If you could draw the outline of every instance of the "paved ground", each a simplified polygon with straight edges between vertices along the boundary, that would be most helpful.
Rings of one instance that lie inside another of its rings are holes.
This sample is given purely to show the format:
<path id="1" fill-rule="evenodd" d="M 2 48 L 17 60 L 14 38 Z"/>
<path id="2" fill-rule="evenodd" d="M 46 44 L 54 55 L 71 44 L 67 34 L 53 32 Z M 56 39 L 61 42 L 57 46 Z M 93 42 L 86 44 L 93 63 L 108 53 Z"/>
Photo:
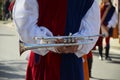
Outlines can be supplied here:
<path id="1" fill-rule="evenodd" d="M 25 73 L 27 61 L 25 59 L 25 55 L 19 56 L 19 44 L 18 42 L 19 40 L 17 32 L 12 22 L 10 21 L 4 22 L 0 21 L 0 80 L 25 80 Z"/>
<path id="2" fill-rule="evenodd" d="M 26 55 L 25 54 L 21 56 L 19 56 L 19 48 L 18 39 L 19 41 L 18 35 L 14 26 L 13 23 L 9 22 L 1 22 L 0 20 L 0 80 L 25 80 L 25 74 L 27 63 L 26 59 L 25 61 L 25 57 Z M 92 70 L 92 76 L 94 77 L 89 80 L 120 80 L 120 44 L 118 42 L 120 41 L 117 39 L 111 39 L 111 47 L 110 54 L 112 58 L 112 61 L 105 61 L 107 60 L 100 61 L 98 58 L 98 51 L 93 51 L 94 58 Z M 30 51 L 26 52 L 27 53 Z"/>

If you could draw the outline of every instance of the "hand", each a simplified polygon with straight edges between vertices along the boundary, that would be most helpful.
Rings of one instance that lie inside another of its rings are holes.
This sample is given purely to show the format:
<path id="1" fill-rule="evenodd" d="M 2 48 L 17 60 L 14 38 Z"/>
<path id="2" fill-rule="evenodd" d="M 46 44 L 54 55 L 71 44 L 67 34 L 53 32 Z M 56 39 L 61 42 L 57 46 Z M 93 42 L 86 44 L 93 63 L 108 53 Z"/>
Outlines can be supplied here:
<path id="1" fill-rule="evenodd" d="M 104 33 L 106 38 L 109 34 L 108 32 L 109 28 L 103 25 L 101 25 L 101 31 L 103 35 Z"/>
<path id="2" fill-rule="evenodd" d="M 78 47 L 77 44 L 76 46 L 72 46 L 60 47 L 56 47 L 56 51 L 59 53 L 67 53 L 65 54 L 70 53 L 75 53 L 77 51 Z"/>
<path id="3" fill-rule="evenodd" d="M 103 25 L 102 25 L 106 31 L 109 31 L 109 28 L 107 26 Z"/>
<path id="4" fill-rule="evenodd" d="M 75 46 L 60 46 L 60 47 L 55 47 L 56 52 L 58 52 L 58 53 L 66 53 L 67 54 L 67 53 L 75 53 L 78 50 L 78 45 L 75 45 Z M 68 42 L 64 41 L 64 39 L 58 39 L 56 40 L 56 43 L 65 43 L 65 42 L 68 43 Z M 76 40 L 74 40 L 76 42 Z M 70 43 L 70 42 L 69 42 Z"/>

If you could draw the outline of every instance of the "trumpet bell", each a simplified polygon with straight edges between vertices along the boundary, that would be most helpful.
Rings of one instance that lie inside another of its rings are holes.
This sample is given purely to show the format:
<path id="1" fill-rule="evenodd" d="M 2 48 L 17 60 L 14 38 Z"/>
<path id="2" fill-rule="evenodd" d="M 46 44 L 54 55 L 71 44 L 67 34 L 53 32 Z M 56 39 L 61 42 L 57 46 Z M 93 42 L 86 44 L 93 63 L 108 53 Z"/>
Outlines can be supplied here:
<path id="1" fill-rule="evenodd" d="M 19 47 L 20 55 L 21 57 L 22 53 L 26 51 L 25 45 L 24 42 L 20 41 L 19 42 Z"/>

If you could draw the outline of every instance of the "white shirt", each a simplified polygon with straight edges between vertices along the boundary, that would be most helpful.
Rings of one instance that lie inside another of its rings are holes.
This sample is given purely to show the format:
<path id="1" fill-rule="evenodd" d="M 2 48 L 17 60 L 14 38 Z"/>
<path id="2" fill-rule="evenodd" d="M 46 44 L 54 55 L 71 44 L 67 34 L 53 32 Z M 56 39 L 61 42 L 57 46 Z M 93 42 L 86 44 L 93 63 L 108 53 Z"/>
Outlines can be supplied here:
<path id="1" fill-rule="evenodd" d="M 115 9 L 115 13 L 114 11 L 112 18 L 111 16 L 111 19 L 108 23 L 107 27 L 109 28 L 113 27 L 112 28 L 116 27 L 116 25 L 118 22 L 118 15 Z"/>
<path id="2" fill-rule="evenodd" d="M 52 32 L 49 30 L 44 26 L 37 27 L 39 26 L 36 24 L 38 19 L 38 7 L 37 0 L 16 0 L 16 2 L 14 6 L 13 13 L 13 18 L 19 34 L 20 35 L 20 39 L 26 43 L 30 43 L 39 44 L 40 42 L 33 39 L 34 37 L 53 36 Z M 100 26 L 100 13 L 99 6 L 97 0 L 95 0 L 91 7 L 83 18 L 81 22 L 80 29 L 79 27 L 79 32 L 77 32 L 73 35 L 85 36 L 88 36 L 95 35 L 99 34 Z M 89 44 L 85 45 L 83 45 L 82 49 L 80 46 L 78 50 L 75 54 L 76 54 L 76 56 L 80 57 L 84 54 L 87 54 L 94 46 L 98 38 L 99 37 L 95 37 L 93 38 L 94 42 L 94 43 Z M 47 49 L 34 49 L 36 50 L 32 50 L 36 53 L 42 55 L 46 55 L 48 51 Z"/>
<path id="3" fill-rule="evenodd" d="M 112 28 L 116 27 L 116 25 L 118 22 L 118 16 L 116 8 L 115 9 L 115 10 L 112 16 L 110 21 L 108 23 L 107 27 L 109 28 L 113 27 Z M 109 1 L 108 3 L 105 4 L 110 5 Z"/>

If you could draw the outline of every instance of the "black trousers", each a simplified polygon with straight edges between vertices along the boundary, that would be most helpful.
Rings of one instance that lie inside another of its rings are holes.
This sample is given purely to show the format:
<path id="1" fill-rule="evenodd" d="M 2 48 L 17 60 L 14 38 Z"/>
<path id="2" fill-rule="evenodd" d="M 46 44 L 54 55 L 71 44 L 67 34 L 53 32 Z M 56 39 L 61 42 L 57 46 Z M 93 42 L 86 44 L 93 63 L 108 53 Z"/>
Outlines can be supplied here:
<path id="1" fill-rule="evenodd" d="M 89 58 L 87 58 L 88 64 L 89 76 L 90 77 L 91 77 L 92 65 L 93 61 L 93 57 Z"/>

